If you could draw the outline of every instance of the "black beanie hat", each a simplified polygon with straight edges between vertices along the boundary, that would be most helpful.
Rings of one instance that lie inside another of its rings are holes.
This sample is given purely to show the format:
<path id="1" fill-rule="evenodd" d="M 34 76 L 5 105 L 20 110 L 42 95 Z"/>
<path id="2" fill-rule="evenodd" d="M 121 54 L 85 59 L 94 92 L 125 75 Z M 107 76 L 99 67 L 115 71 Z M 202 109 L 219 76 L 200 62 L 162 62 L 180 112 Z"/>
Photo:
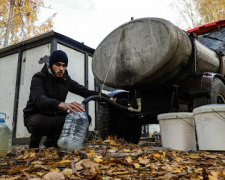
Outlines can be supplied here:
<path id="1" fill-rule="evenodd" d="M 62 62 L 66 64 L 67 66 L 68 64 L 68 59 L 67 55 L 64 51 L 60 50 L 56 50 L 55 52 L 54 50 L 49 58 L 50 59 L 49 61 L 49 65 L 51 68 L 53 64 L 58 62 Z"/>

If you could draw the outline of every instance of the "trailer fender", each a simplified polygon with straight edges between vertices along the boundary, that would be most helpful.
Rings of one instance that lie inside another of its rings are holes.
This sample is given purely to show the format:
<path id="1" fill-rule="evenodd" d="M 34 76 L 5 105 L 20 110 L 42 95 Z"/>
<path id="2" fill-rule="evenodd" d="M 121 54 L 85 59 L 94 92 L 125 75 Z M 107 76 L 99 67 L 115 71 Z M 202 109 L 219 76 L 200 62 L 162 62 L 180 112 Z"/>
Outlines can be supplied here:
<path id="1" fill-rule="evenodd" d="M 214 73 L 209 72 L 205 73 L 193 78 L 190 82 L 189 84 L 190 84 L 188 91 L 190 96 L 193 98 L 201 96 L 204 96 L 209 97 L 209 93 L 212 86 L 213 79 L 216 78 L 220 79 L 223 83 L 224 84 L 225 84 L 225 80 L 224 77 L 217 73 Z"/>

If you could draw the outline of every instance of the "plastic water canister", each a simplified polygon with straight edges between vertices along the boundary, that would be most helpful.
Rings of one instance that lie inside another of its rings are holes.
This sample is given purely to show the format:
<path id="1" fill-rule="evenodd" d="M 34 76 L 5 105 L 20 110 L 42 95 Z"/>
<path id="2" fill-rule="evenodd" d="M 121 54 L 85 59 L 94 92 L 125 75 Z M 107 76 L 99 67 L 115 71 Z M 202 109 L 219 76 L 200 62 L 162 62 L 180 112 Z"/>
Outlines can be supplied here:
<path id="1" fill-rule="evenodd" d="M 4 156 L 7 155 L 9 143 L 10 132 L 10 128 L 6 125 L 5 121 L 6 117 L 6 114 L 1 112 L 0 113 L 0 156 Z"/>
<path id="2" fill-rule="evenodd" d="M 72 112 L 67 115 L 60 137 L 57 143 L 59 147 L 72 151 L 76 151 L 74 150 L 80 151 L 81 147 L 82 148 L 84 140 L 85 140 L 86 134 L 89 124 L 88 117 L 86 113 L 87 112 L 80 112 L 72 113 Z"/>

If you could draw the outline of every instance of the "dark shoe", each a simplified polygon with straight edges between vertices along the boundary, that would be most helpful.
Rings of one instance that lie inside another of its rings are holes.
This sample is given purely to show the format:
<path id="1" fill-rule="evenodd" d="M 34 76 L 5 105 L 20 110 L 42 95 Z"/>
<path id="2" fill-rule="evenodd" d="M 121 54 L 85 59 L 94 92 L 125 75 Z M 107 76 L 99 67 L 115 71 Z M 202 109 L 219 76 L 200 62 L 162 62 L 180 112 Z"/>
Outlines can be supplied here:
<path id="1" fill-rule="evenodd" d="M 57 143 L 59 136 L 59 134 L 53 134 L 55 135 L 50 135 L 46 137 L 45 142 L 44 140 L 43 144 L 46 148 L 53 147 L 58 147 Z"/>
<path id="2" fill-rule="evenodd" d="M 30 140 L 29 147 L 30 148 L 38 148 L 40 143 L 40 140 Z"/>
<path id="3" fill-rule="evenodd" d="M 41 136 L 39 137 L 32 135 L 31 134 L 30 139 L 29 148 L 39 148 L 39 145 L 42 138 Z"/>
<path id="4" fill-rule="evenodd" d="M 58 147 L 57 142 L 56 140 L 56 142 L 51 139 L 50 139 L 47 137 L 43 143 L 43 144 L 46 148 L 53 147 Z"/>

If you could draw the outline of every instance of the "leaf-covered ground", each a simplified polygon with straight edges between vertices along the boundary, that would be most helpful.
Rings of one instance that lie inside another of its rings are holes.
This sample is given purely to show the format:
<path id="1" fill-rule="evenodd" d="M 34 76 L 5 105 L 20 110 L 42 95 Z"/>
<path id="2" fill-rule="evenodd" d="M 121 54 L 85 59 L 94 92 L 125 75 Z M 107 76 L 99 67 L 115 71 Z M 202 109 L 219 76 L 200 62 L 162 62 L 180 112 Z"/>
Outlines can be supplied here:
<path id="1" fill-rule="evenodd" d="M 31 179 L 35 180 L 44 179 L 60 180 L 77 179 L 103 179 L 107 180 L 114 179 L 118 180 L 122 179 L 126 180 L 145 179 L 225 179 L 225 154 L 222 152 L 186 152 L 156 147 L 150 142 L 142 141 L 137 145 L 126 143 L 125 141 L 118 139 L 109 139 L 104 141 L 98 140 L 98 142 L 94 144 L 86 144 L 79 153 L 75 152 L 69 152 L 59 148 L 43 148 L 30 150 L 25 147 L 14 147 L 12 153 L 0 158 L 0 179 Z"/>

